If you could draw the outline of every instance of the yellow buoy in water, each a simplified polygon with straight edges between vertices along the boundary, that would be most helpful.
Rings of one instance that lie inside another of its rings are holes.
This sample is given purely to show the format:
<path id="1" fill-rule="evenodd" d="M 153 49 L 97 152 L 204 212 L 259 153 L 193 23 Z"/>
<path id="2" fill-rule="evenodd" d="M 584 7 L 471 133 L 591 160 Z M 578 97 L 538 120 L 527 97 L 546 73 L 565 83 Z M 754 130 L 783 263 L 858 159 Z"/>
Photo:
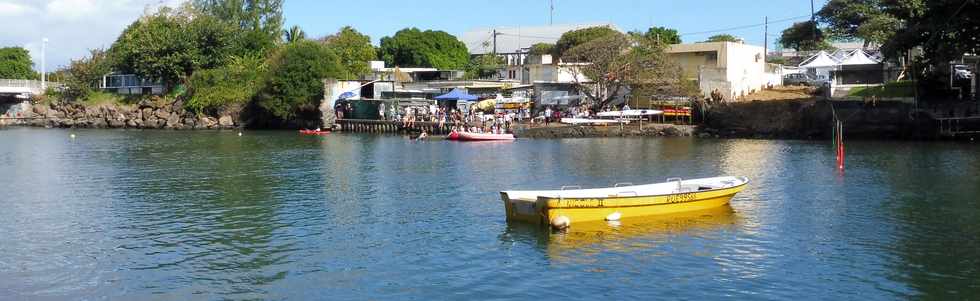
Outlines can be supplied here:
<path id="1" fill-rule="evenodd" d="M 557 229 L 565 229 L 569 227 L 571 222 L 569 218 L 565 216 L 559 216 L 551 220 L 551 226 Z"/>

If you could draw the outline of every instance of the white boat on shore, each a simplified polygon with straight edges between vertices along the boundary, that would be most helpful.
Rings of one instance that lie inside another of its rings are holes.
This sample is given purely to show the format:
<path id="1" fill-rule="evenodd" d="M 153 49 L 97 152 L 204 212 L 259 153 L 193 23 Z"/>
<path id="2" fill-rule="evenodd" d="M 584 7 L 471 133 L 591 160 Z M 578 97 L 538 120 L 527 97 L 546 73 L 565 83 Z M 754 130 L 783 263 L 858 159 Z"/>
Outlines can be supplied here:
<path id="1" fill-rule="evenodd" d="M 615 111 L 601 112 L 596 115 L 602 117 L 634 117 L 649 116 L 660 115 L 664 113 L 664 111 L 658 110 L 625 110 L 621 111 Z"/>
<path id="2" fill-rule="evenodd" d="M 577 118 L 562 118 L 561 123 L 576 125 L 604 125 L 624 123 L 628 124 L 630 120 L 612 119 L 599 119 Z"/>

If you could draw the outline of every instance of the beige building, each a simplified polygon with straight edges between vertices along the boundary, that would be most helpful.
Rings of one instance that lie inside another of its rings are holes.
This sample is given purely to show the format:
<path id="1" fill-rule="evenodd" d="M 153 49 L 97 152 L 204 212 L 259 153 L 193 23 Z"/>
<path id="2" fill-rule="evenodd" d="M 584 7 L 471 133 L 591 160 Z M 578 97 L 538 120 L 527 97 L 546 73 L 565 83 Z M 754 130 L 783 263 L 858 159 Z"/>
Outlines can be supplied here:
<path id="1" fill-rule="evenodd" d="M 766 73 L 765 51 L 763 47 L 731 42 L 714 42 L 710 43 L 680 44 L 671 45 L 667 51 L 668 55 L 682 67 L 684 75 L 687 79 L 697 81 L 701 91 L 706 97 L 710 97 L 711 92 L 716 90 L 722 94 L 726 100 L 733 100 L 762 89 L 771 82 L 772 74 Z"/>

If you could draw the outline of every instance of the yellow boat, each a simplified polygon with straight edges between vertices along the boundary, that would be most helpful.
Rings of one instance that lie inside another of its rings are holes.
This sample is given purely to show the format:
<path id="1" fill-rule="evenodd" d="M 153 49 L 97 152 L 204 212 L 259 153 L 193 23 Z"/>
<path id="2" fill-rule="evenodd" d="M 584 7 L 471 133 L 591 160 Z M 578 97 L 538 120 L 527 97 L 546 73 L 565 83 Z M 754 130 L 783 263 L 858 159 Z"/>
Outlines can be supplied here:
<path id="1" fill-rule="evenodd" d="M 573 223 L 595 221 L 615 221 L 626 218 L 686 212 L 715 208 L 728 204 L 735 194 L 743 190 L 749 181 L 744 177 L 716 177 L 710 178 L 687 180 L 673 178 L 663 183 L 641 185 L 619 184 L 611 188 L 581 189 L 577 187 L 564 187 L 560 190 L 528 191 L 504 191 L 500 193 L 505 206 L 508 221 L 523 221 L 541 224 L 547 223 L 556 228 L 566 228 Z"/>

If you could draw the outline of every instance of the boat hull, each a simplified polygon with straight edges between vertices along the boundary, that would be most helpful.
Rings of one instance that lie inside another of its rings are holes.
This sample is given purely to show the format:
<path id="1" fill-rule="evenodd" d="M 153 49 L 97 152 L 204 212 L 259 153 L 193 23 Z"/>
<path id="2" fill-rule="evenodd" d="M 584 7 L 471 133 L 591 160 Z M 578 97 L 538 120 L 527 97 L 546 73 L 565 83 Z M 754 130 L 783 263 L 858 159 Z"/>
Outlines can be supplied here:
<path id="1" fill-rule="evenodd" d="M 302 135 L 325 135 L 330 133 L 329 131 L 325 131 L 309 130 L 299 130 L 299 133 Z"/>
<path id="2" fill-rule="evenodd" d="M 504 141 L 515 140 L 515 137 L 511 134 L 490 134 L 470 133 L 462 132 L 457 134 L 456 138 L 453 140 L 464 141 Z"/>
<path id="3" fill-rule="evenodd" d="M 669 194 L 641 196 L 620 196 L 612 195 L 607 197 L 564 198 L 552 196 L 539 196 L 534 200 L 522 199 L 524 200 L 512 199 L 508 192 L 500 192 L 509 221 L 520 221 L 541 224 L 547 224 L 559 217 L 567 218 L 572 223 L 603 221 L 613 216 L 624 219 L 705 210 L 725 206 L 739 192 L 745 188 L 747 181 L 739 185 L 724 188 L 700 191 L 681 192 Z"/>
<path id="4" fill-rule="evenodd" d="M 603 200 L 571 199 L 555 199 L 547 198 L 543 201 L 547 204 L 545 217 L 549 221 L 560 216 L 564 216 L 576 222 L 602 221 L 614 213 L 620 213 L 622 218 L 637 217 L 679 213 L 702 210 L 720 207 L 728 204 L 735 194 L 743 188 L 739 187 L 717 191 L 700 193 L 696 192 L 675 195 L 609 199 Z M 691 199 L 688 201 L 674 202 L 678 199 Z"/>

